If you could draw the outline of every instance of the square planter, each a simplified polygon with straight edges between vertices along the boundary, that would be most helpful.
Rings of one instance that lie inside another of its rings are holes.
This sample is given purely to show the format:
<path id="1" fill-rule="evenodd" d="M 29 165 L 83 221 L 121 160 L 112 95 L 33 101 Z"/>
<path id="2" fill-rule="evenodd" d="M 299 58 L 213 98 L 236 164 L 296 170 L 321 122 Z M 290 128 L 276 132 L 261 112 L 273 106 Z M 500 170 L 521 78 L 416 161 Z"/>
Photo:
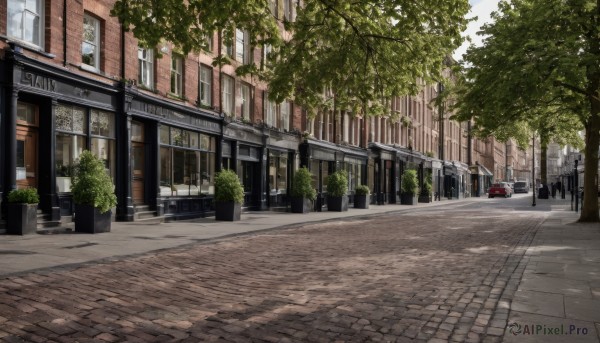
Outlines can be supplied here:
<path id="1" fill-rule="evenodd" d="M 401 196 L 401 204 L 404 205 L 414 205 L 414 195 L 412 194 L 402 193 Z"/>
<path id="2" fill-rule="evenodd" d="M 290 205 L 292 214 L 293 213 L 309 213 L 313 205 L 311 200 L 307 198 L 299 197 L 292 197 L 290 200 Z"/>
<path id="3" fill-rule="evenodd" d="M 112 213 L 110 210 L 104 213 L 100 213 L 99 209 L 89 205 L 75 204 L 75 232 L 86 233 L 93 233 L 91 234 L 99 233 L 110 232 L 111 228 L 111 217 Z"/>
<path id="4" fill-rule="evenodd" d="M 241 203 L 229 202 L 215 202 L 215 219 L 221 221 L 239 221 L 241 218 Z"/>
<path id="5" fill-rule="evenodd" d="M 327 201 L 328 211 L 335 211 L 339 212 L 348 211 L 348 197 L 346 195 L 339 197 L 335 197 L 329 196 L 327 197 Z"/>
<path id="6" fill-rule="evenodd" d="M 355 195 L 354 198 L 354 208 L 363 209 L 369 209 L 370 197 L 370 195 Z"/>
<path id="7" fill-rule="evenodd" d="M 419 203 L 428 203 L 432 202 L 432 197 L 429 195 L 419 195 L 418 200 Z"/>
<path id="8" fill-rule="evenodd" d="M 11 203 L 7 203 L 7 233 L 15 235 L 23 235 L 36 233 L 37 227 L 37 210 L 38 204 Z"/>

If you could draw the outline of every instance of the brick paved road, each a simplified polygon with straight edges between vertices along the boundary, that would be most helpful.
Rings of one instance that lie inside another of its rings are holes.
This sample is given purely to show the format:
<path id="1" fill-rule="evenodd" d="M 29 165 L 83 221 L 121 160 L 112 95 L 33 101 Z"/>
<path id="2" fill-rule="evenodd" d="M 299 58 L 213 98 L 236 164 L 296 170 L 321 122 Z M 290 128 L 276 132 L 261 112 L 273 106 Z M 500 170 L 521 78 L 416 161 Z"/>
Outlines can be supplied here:
<path id="1" fill-rule="evenodd" d="M 541 217 L 535 213 L 501 212 L 483 215 L 481 211 L 456 210 L 446 213 L 431 209 L 402 214 L 318 224 L 179 248 L 111 262 L 45 271 L 0 279 L 0 339 L 9 342 L 52 340 L 57 342 L 118 341 L 143 342 L 181 341 L 192 342 L 215 340 L 231 342 L 266 341 L 276 342 L 305 341 L 446 341 L 499 341 L 506 326 L 507 308 L 524 268 L 520 258 L 536 230 Z"/>

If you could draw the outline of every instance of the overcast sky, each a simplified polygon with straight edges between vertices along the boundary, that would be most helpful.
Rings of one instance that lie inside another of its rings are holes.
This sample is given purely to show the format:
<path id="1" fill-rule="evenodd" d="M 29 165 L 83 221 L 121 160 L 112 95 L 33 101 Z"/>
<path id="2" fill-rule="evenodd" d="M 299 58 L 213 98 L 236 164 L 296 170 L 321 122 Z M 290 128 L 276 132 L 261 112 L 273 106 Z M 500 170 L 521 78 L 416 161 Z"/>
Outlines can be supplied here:
<path id="1" fill-rule="evenodd" d="M 473 44 L 477 45 L 481 45 L 482 37 L 475 34 L 483 24 L 490 21 L 490 14 L 497 9 L 498 0 L 468 0 L 472 7 L 468 17 L 473 17 L 478 16 L 477 20 L 470 23 L 462 35 L 471 37 L 471 39 Z M 453 56 L 456 61 L 462 60 L 462 56 L 466 51 L 470 43 L 465 41 L 462 46 L 455 51 Z"/>

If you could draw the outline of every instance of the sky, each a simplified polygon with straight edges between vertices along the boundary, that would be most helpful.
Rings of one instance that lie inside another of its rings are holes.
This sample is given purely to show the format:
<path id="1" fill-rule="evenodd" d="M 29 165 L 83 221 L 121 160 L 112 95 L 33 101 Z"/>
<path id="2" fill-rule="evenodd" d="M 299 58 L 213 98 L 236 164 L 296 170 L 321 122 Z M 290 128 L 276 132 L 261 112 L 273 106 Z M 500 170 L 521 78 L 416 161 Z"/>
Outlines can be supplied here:
<path id="1" fill-rule="evenodd" d="M 470 23 L 467 28 L 463 33 L 463 36 L 469 36 L 474 44 L 479 46 L 482 42 L 482 37 L 475 34 L 483 24 L 491 21 L 490 14 L 497 9 L 498 0 L 469 0 L 469 2 L 472 6 L 468 16 L 471 18 L 477 16 L 477 20 Z M 453 55 L 454 59 L 458 61 L 462 60 L 462 56 L 466 51 L 470 43 L 464 41 L 463 45 L 456 50 Z"/>

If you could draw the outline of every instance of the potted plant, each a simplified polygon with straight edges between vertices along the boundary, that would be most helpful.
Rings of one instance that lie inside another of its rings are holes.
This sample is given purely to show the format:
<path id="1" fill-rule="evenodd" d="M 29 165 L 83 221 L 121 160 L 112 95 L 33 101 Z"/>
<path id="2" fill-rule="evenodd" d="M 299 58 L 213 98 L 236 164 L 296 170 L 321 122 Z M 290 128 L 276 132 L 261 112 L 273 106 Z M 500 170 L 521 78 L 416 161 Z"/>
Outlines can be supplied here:
<path id="1" fill-rule="evenodd" d="M 110 232 L 111 226 L 111 217 L 112 213 L 111 209 L 116 206 L 117 200 L 114 191 L 114 186 L 111 177 L 106 173 L 104 162 L 88 150 L 82 152 L 74 168 L 74 172 L 71 189 L 75 206 L 75 232 L 94 233 Z"/>
<path id="2" fill-rule="evenodd" d="M 414 197 L 418 191 L 418 182 L 416 170 L 410 169 L 406 169 L 402 176 L 401 187 L 401 204 L 412 205 L 414 204 Z"/>
<path id="3" fill-rule="evenodd" d="M 241 208 L 244 198 L 244 190 L 236 173 L 231 170 L 225 169 L 216 174 L 215 179 L 215 216 L 216 220 L 229 221 L 239 221 L 241 218 Z"/>
<path id="4" fill-rule="evenodd" d="M 312 202 L 316 199 L 316 190 L 312 186 L 312 174 L 306 167 L 302 167 L 295 172 L 291 189 L 291 197 L 290 201 L 292 213 L 309 213 L 312 206 Z"/>
<path id="5" fill-rule="evenodd" d="M 360 185 L 356 187 L 354 198 L 354 208 L 367 209 L 369 208 L 370 196 L 370 190 L 368 186 L 366 185 Z"/>
<path id="6" fill-rule="evenodd" d="M 423 184 L 423 188 L 421 190 L 418 200 L 419 203 L 428 203 L 432 201 L 431 192 L 432 194 L 432 184 L 431 175 L 427 174 Z"/>
<path id="7" fill-rule="evenodd" d="M 37 228 L 37 206 L 39 202 L 39 197 L 36 188 L 25 188 L 11 191 L 8 196 L 7 213 L 7 233 L 9 234 L 22 235 L 35 233 Z"/>
<path id="8" fill-rule="evenodd" d="M 328 211 L 348 211 L 348 200 L 347 193 L 348 183 L 346 175 L 342 171 L 338 171 L 327 176 L 327 201 Z"/>

